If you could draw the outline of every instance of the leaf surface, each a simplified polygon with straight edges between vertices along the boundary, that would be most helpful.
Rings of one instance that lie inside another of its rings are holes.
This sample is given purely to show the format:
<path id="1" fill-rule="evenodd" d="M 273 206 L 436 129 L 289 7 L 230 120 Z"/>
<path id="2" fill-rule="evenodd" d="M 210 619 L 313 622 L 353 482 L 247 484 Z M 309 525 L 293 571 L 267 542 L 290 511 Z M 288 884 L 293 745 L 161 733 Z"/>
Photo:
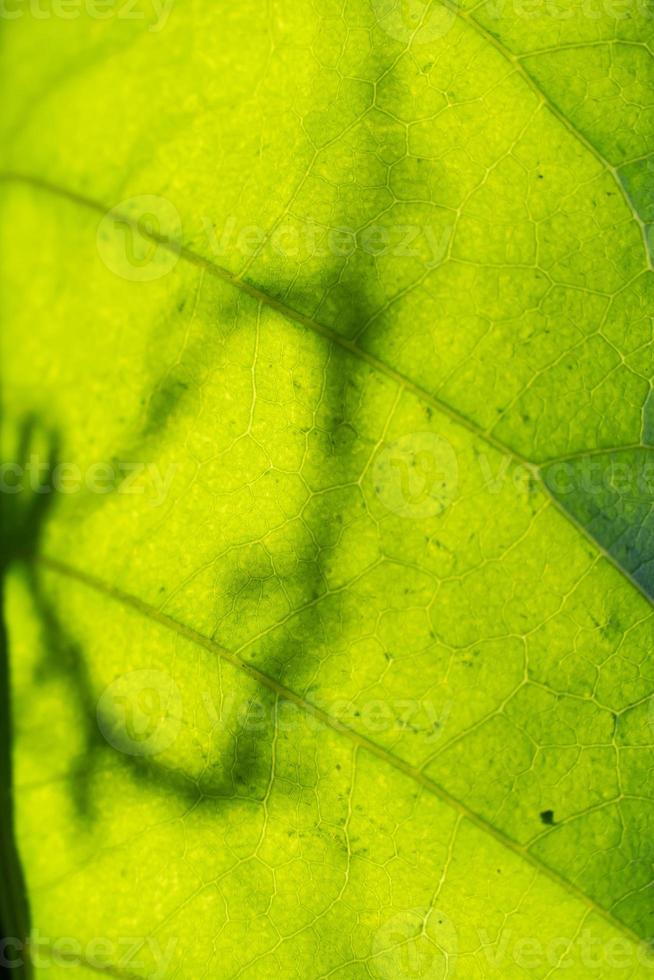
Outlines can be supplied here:
<path id="1" fill-rule="evenodd" d="M 515 5 L 421 6 L 419 22 L 384 2 L 176 5 L 163 25 L 146 6 L 146 20 L 21 18 L 4 30 L 5 71 L 16 91 L 3 111 L 3 414 L 6 459 L 45 459 L 44 481 L 77 466 L 84 487 L 15 497 L 10 514 L 28 543 L 6 582 L 15 732 L 17 835 L 34 924 L 49 941 L 36 976 L 93 975 L 108 963 L 119 976 L 286 978 L 545 977 L 561 969 L 577 977 L 642 977 L 650 965 L 652 854 L 651 744 L 653 543 L 652 295 L 646 173 L 651 140 L 649 19 L 639 7 L 626 19 L 579 4 L 529 17 Z M 75 937 L 75 949 L 58 965 L 52 949 L 62 937 Z"/>

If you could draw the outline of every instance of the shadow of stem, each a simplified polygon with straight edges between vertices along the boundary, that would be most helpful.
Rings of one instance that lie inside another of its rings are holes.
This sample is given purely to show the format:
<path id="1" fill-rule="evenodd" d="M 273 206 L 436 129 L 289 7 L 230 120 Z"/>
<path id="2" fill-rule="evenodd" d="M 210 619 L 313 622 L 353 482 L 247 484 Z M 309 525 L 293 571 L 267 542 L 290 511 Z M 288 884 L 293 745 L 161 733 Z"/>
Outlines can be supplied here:
<path id="1" fill-rule="evenodd" d="M 11 669 L 9 653 L 9 636 L 6 618 L 6 586 L 8 569 L 18 560 L 35 555 L 50 502 L 47 494 L 34 494 L 27 506 L 5 487 L 0 497 L 0 851 L 2 862 L 2 884 L 0 888 L 0 919 L 5 939 L 0 960 L 0 968 L 15 978 L 30 978 L 32 971 L 25 951 L 29 939 L 31 926 L 29 905 L 15 828 L 13 745 L 15 732 L 11 691 Z M 35 435 L 36 421 L 31 417 L 24 420 L 20 429 L 16 459 L 27 460 L 29 448 Z M 54 467 L 57 454 L 56 439 L 49 439 L 50 450 L 48 468 Z"/>

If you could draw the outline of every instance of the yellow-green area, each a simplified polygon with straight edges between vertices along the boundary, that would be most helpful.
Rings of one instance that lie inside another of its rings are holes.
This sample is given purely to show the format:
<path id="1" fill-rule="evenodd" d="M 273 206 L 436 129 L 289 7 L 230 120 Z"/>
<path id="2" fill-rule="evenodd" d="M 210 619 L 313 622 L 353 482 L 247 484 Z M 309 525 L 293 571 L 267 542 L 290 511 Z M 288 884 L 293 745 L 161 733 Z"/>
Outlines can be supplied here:
<path id="1" fill-rule="evenodd" d="M 654 432 L 650 168 L 653 139 L 651 12 L 639 3 L 490 0 L 475 6 L 381 0 L 124 3 L 42 3 L 16 1 L 2 28 L 0 189 L 2 461 L 4 534 L 5 602 L 11 686 L 16 840 L 29 900 L 35 978 L 112 976 L 183 980 L 384 980 L 552 977 L 640 980 L 652 973 L 653 756 Z"/>

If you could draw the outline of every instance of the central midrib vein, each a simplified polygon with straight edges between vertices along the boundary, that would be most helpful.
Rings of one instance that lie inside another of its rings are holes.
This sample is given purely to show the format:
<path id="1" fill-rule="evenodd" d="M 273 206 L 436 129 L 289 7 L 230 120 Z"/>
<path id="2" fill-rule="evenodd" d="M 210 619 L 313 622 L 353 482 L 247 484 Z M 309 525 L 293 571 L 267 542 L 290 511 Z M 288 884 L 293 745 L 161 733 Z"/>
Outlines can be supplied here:
<path id="1" fill-rule="evenodd" d="M 142 227 L 130 216 L 120 214 L 121 221 L 146 238 L 177 255 L 181 259 L 201 268 L 293 322 L 319 335 L 368 364 L 371 368 L 391 379 L 401 388 L 448 417 L 456 424 L 526 469 L 532 476 L 558 511 L 643 597 L 650 605 L 654 605 L 654 600 L 628 570 L 622 566 L 560 502 L 550 489 L 543 475 L 541 466 L 532 462 L 488 432 L 450 405 L 409 379 L 382 360 L 369 353 L 335 330 L 296 310 L 205 257 L 171 239 Z M 2 172 L 0 181 L 15 182 L 28 185 L 104 215 L 113 210 L 90 198 L 38 177 L 14 172 Z M 550 465 L 555 459 L 541 465 Z"/>
<path id="2" fill-rule="evenodd" d="M 125 606 L 192 643 L 219 657 L 282 699 L 291 703 L 329 728 L 347 738 L 357 747 L 369 753 L 413 781 L 512 853 L 531 865 L 534 869 L 580 901 L 588 910 L 600 916 L 634 943 L 642 945 L 643 939 L 609 911 L 598 904 L 580 888 L 531 853 L 529 849 L 515 841 L 475 812 L 418 768 L 345 724 L 264 672 L 244 661 L 231 651 L 195 630 L 150 605 L 143 600 L 57 559 L 42 555 L 34 559 L 39 565 L 79 583 Z"/>

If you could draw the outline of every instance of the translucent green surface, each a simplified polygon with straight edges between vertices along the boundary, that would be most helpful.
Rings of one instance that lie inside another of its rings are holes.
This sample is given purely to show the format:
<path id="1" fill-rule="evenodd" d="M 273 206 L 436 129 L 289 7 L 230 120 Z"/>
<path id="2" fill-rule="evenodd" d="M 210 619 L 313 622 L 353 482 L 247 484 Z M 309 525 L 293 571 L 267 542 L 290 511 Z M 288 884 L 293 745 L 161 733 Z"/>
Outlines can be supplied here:
<path id="1" fill-rule="evenodd" d="M 16 841 L 28 890 L 36 980 L 112 975 L 200 980 L 427 980 L 530 977 L 639 978 L 651 975 L 653 808 L 654 398 L 651 394 L 654 294 L 648 249 L 654 128 L 651 10 L 636 3 L 481 3 L 469 9 L 382 0 L 193 2 L 100 6 L 25 3 L 3 24 L 0 212 L 2 327 L 3 510 L 12 528 L 4 593 L 11 674 Z"/>

